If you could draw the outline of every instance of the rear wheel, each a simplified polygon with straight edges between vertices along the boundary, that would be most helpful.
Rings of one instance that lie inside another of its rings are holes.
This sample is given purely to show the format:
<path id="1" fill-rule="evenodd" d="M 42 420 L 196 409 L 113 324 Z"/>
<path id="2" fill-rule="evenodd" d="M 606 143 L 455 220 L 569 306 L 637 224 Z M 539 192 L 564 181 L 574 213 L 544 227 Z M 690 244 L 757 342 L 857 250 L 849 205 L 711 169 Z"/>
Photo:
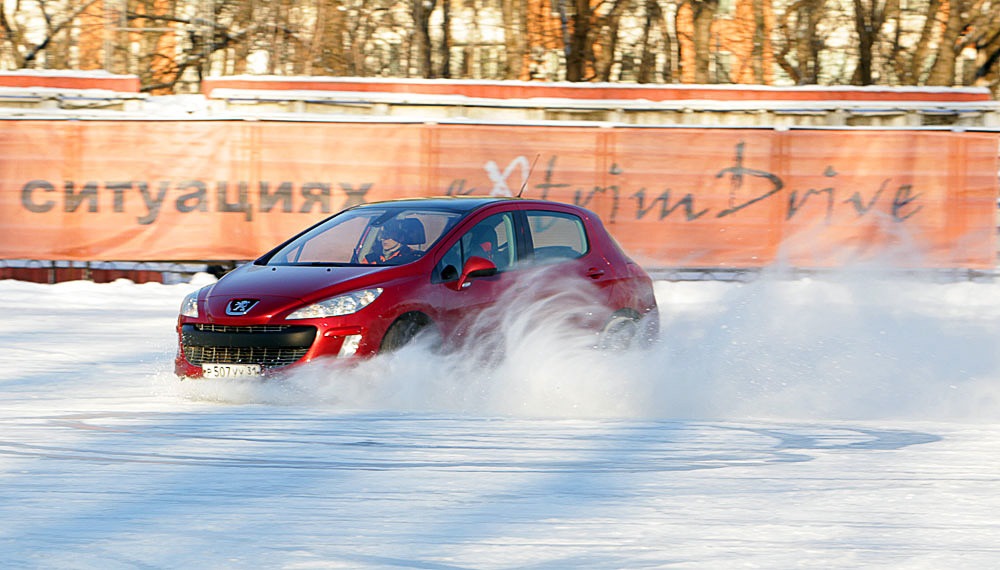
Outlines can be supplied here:
<path id="1" fill-rule="evenodd" d="M 617 313 L 612 315 L 599 334 L 599 342 L 598 346 L 602 349 L 615 350 L 625 350 L 631 347 L 639 335 L 639 319 L 629 314 L 621 313 Z"/>

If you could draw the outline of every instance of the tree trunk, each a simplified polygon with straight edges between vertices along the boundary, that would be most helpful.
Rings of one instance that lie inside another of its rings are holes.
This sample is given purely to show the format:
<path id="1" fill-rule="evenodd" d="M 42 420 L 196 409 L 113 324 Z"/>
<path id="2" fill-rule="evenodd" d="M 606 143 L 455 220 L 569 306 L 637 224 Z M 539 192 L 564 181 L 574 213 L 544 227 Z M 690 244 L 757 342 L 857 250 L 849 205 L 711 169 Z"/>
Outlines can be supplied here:
<path id="1" fill-rule="evenodd" d="M 575 11 L 571 19 L 572 26 L 569 32 L 569 43 L 567 47 L 566 66 L 566 80 L 573 82 L 579 82 L 588 80 L 587 66 L 590 50 L 589 38 L 590 32 L 592 11 L 588 0 L 575 0 Z"/>
<path id="2" fill-rule="evenodd" d="M 657 0 L 646 0 L 645 5 L 645 17 L 642 30 L 641 49 L 640 63 L 636 78 L 638 83 L 651 83 L 655 69 L 656 53 L 652 44 L 652 38 L 654 30 L 658 27 L 662 14 Z"/>
<path id="3" fill-rule="evenodd" d="M 452 77 L 451 64 L 451 36 L 450 32 L 451 24 L 451 0 L 442 0 L 442 40 L 440 48 L 441 70 L 440 77 L 448 79 Z"/>
<path id="4" fill-rule="evenodd" d="M 980 55 L 977 68 L 974 75 L 974 84 L 996 85 L 1000 70 L 1000 33 L 1000 13 L 994 18 L 990 20 L 994 23 L 992 29 L 987 29 L 977 43 L 977 50 Z M 1000 12 L 1000 6 L 993 9 Z"/>
<path id="5" fill-rule="evenodd" d="M 938 46 L 938 50 L 926 84 L 934 86 L 952 86 L 955 81 L 955 61 L 958 54 L 958 39 L 965 26 L 962 14 L 965 4 L 963 0 L 949 0 L 947 23 Z"/>
<path id="6" fill-rule="evenodd" d="M 667 24 L 666 18 L 666 14 L 657 6 L 660 13 L 659 20 L 660 20 L 661 36 L 663 44 L 664 62 L 661 71 L 663 82 L 668 83 L 673 82 L 674 78 L 674 58 L 673 41 L 670 34 L 670 28 Z"/>
<path id="7" fill-rule="evenodd" d="M 806 0 L 798 15 L 798 26 L 800 35 L 797 39 L 797 50 L 800 74 L 797 84 L 802 85 L 813 85 L 818 83 L 821 70 L 820 53 L 824 42 L 819 36 L 819 25 L 822 21 L 826 9 L 825 0 Z"/>
<path id="8" fill-rule="evenodd" d="M 765 22 L 763 0 L 751 0 L 754 21 L 753 34 L 753 44 L 751 54 L 751 65 L 754 79 L 754 83 L 765 83 L 765 77 L 764 48 L 768 40 L 766 33 L 767 32 Z"/>
<path id="9" fill-rule="evenodd" d="M 853 0 L 855 21 L 855 28 L 858 35 L 859 47 L 858 58 L 858 63 L 852 83 L 863 85 L 870 85 L 872 77 L 871 70 L 872 47 L 873 43 L 871 26 L 866 14 L 865 8 L 861 0 Z"/>
<path id="10" fill-rule="evenodd" d="M 819 54 L 823 44 L 818 28 L 825 12 L 825 0 L 800 0 L 788 7 L 776 29 L 784 36 L 779 49 L 775 55 L 775 60 L 797 85 L 814 84 L 818 83 L 820 68 Z"/>
<path id="11" fill-rule="evenodd" d="M 693 9 L 694 31 L 693 38 L 695 54 L 695 82 L 699 84 L 710 84 L 710 66 L 711 56 L 713 52 L 711 38 L 711 26 L 718 8 L 718 0 L 691 0 L 690 3 Z"/>
<path id="12" fill-rule="evenodd" d="M 503 73 L 504 79 L 519 79 L 524 56 L 524 49 L 522 39 L 524 35 L 524 14 L 518 0 L 501 0 L 501 10 L 503 22 L 505 55 Z"/>
<path id="13" fill-rule="evenodd" d="M 871 6 L 866 6 L 863 0 L 853 0 L 855 28 L 859 40 L 858 63 L 852 82 L 858 85 L 870 85 L 874 82 L 873 63 L 875 42 L 885 20 L 885 4 L 879 4 L 880 0 L 870 0 Z"/>
<path id="14" fill-rule="evenodd" d="M 629 5 L 629 0 L 615 0 L 608 14 L 597 21 L 597 31 L 602 41 L 588 41 L 588 48 L 600 52 L 595 54 L 594 60 L 595 74 L 600 80 L 606 82 L 610 81 L 619 40 L 622 11 Z"/>
<path id="15" fill-rule="evenodd" d="M 897 73 L 900 82 L 905 85 L 917 85 L 921 84 L 931 65 L 930 61 L 934 58 L 930 50 L 934 46 L 933 38 L 939 26 L 937 17 L 941 9 L 941 0 L 929 0 L 918 40 L 914 49 L 908 54 L 908 61 L 904 62 L 902 57 L 898 57 Z"/>
<path id="16" fill-rule="evenodd" d="M 429 22 L 436 0 L 412 0 L 412 11 L 414 27 L 413 40 L 413 47 L 417 50 L 418 66 L 418 72 L 421 77 L 428 78 L 434 78 L 434 71 L 432 65 L 432 49 L 429 28 Z"/>

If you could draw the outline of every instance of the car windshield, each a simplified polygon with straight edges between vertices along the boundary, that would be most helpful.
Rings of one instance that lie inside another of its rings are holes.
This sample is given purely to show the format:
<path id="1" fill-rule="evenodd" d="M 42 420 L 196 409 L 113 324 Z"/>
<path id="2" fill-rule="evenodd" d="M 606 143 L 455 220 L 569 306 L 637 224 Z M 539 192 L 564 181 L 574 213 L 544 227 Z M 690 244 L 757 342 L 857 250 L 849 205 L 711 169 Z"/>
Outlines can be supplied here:
<path id="1" fill-rule="evenodd" d="M 356 208 L 343 212 L 295 239 L 266 258 L 266 265 L 399 265 L 419 259 L 462 215 L 458 212 L 390 206 Z"/>

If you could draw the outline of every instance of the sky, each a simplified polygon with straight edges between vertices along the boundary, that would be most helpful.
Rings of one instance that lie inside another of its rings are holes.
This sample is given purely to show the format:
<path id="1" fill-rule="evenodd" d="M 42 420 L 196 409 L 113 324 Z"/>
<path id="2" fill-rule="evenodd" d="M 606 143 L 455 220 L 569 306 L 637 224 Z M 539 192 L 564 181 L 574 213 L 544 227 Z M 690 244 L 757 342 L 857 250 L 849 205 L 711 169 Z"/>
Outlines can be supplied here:
<path id="1" fill-rule="evenodd" d="M 0 556 L 6 568 L 397 568 L 442 569 L 575 568 L 980 568 L 1000 566 L 1000 478 L 995 467 L 1000 449 L 1000 286 L 991 279 L 954 281 L 860 271 L 795 278 L 768 272 L 748 282 L 655 282 L 662 320 L 661 341 L 650 349 L 611 353 L 592 350 L 588 340 L 516 315 L 504 322 L 506 358 L 484 363 L 464 353 L 441 355 L 419 345 L 354 366 L 317 363 L 280 382 L 181 381 L 172 375 L 176 313 L 183 295 L 214 279 L 201 273 L 189 284 L 71 282 L 49 285 L 0 280 Z"/>

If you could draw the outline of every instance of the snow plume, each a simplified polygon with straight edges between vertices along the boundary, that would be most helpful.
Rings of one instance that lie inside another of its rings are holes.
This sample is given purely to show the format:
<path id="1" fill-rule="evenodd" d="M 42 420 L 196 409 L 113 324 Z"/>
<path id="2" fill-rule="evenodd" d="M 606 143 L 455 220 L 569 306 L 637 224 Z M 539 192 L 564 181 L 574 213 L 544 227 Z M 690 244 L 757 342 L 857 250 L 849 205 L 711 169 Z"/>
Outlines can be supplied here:
<path id="1" fill-rule="evenodd" d="M 665 342 L 645 371 L 661 371 L 646 378 L 656 388 L 649 413 L 688 417 L 761 417 L 850 419 L 969 419 L 996 420 L 1000 415 L 1000 288 L 996 283 L 936 283 L 864 271 L 795 280 L 767 277 L 744 284 L 696 283 L 659 283 L 658 296 L 664 315 L 663 335 Z"/>
<path id="2" fill-rule="evenodd" d="M 342 410 L 388 410 L 533 417 L 644 417 L 680 419 L 887 419 L 996 421 L 1000 416 L 1000 284 L 968 282 L 935 283 L 867 270 L 793 279 L 787 275 L 767 274 L 747 283 L 709 282 L 656 282 L 662 323 L 659 342 L 652 347 L 615 351 L 595 349 L 596 334 L 581 332 L 576 322 L 603 317 L 591 291 L 547 273 L 502 297 L 499 311 L 482 313 L 453 350 L 442 350 L 437 339 L 422 338 L 400 351 L 349 366 L 330 360 L 301 368 L 285 380 L 260 383 L 234 382 L 184 382 L 182 390 L 189 397 L 226 401 L 320 406 Z"/>

